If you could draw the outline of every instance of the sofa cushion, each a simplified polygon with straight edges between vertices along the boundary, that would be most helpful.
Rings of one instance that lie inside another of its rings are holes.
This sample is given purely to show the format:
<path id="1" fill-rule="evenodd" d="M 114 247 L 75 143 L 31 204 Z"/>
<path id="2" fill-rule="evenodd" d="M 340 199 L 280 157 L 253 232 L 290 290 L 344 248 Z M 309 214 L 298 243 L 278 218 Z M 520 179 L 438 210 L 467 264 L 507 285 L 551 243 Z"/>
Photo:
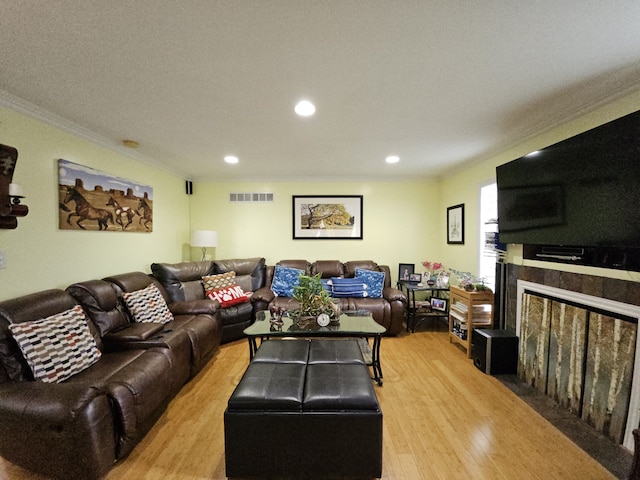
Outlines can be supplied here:
<path id="1" fill-rule="evenodd" d="M 365 364 L 361 349 L 357 340 L 350 339 L 348 340 L 326 339 L 313 339 L 310 344 L 308 359 L 308 364 L 336 363 L 343 364 Z M 258 348 L 258 353 L 261 351 Z"/>
<path id="2" fill-rule="evenodd" d="M 251 363 L 292 363 L 307 364 L 309 359 L 309 351 L 311 342 L 308 340 L 295 339 L 293 340 L 266 340 L 261 343 Z"/>
<path id="3" fill-rule="evenodd" d="M 235 272 L 235 283 L 241 286 L 245 292 L 253 292 L 261 288 L 265 285 L 266 277 L 266 272 L 265 259 L 261 257 L 256 257 L 252 258 L 218 260 L 214 261 L 214 272 L 217 273 Z"/>
<path id="4" fill-rule="evenodd" d="M 112 284 L 103 280 L 91 280 L 72 284 L 65 291 L 75 298 L 82 306 L 87 316 L 97 328 L 98 335 L 94 335 L 98 344 L 99 349 L 101 346 L 101 338 L 113 331 L 119 330 L 128 325 L 130 321 L 125 311 L 124 305 L 120 301 Z"/>
<path id="5" fill-rule="evenodd" d="M 342 278 L 334 277 L 331 279 L 332 287 L 332 297 L 368 297 L 367 287 L 362 279 L 354 278 Z"/>
<path id="6" fill-rule="evenodd" d="M 230 287 L 236 284 L 235 278 L 236 274 L 234 270 L 226 273 L 214 275 L 210 275 L 202 277 L 203 284 L 206 292 L 207 292 L 227 287 Z"/>
<path id="7" fill-rule="evenodd" d="M 10 330 L 25 358 L 32 372 L 35 379 L 47 383 L 55 383 L 60 382 L 85 369 L 97 361 L 101 357 L 101 353 L 89 329 L 82 306 L 77 305 L 69 310 L 38 320 L 9 325 Z"/>
<path id="8" fill-rule="evenodd" d="M 173 320 L 173 316 L 170 311 L 164 298 L 155 284 L 150 284 L 145 288 L 131 292 L 123 292 L 122 297 L 134 321 L 142 323 L 150 322 L 161 323 L 166 323 Z"/>
<path id="9" fill-rule="evenodd" d="M 311 265 L 311 275 L 314 276 L 320 273 L 322 279 L 328 279 L 332 277 L 345 277 L 344 267 L 343 263 L 337 260 L 318 260 Z"/>
<path id="10" fill-rule="evenodd" d="M 364 282 L 367 288 L 366 289 L 369 298 L 382 298 L 382 296 L 385 278 L 385 273 L 383 272 L 367 270 L 359 268 L 355 270 L 355 278 L 360 279 Z"/>
<path id="11" fill-rule="evenodd" d="M 221 305 L 222 308 L 226 308 L 237 304 L 249 302 L 249 298 L 238 284 L 213 290 L 207 291 L 207 296 L 213 300 L 217 300 Z"/>
<path id="12" fill-rule="evenodd" d="M 366 365 L 361 364 L 328 363 L 308 364 L 304 389 L 303 410 L 307 412 L 312 411 L 378 410 L 379 406 Z"/>
<path id="13" fill-rule="evenodd" d="M 303 270 L 275 265 L 273 280 L 271 288 L 275 295 L 279 296 L 292 297 L 294 292 L 294 287 L 299 285 L 299 276 L 305 274 Z"/>
<path id="14" fill-rule="evenodd" d="M 213 273 L 213 263 L 209 261 L 203 262 L 182 262 L 173 264 L 167 263 L 155 263 L 151 264 L 151 270 L 155 278 L 160 282 L 167 294 L 170 302 L 200 300 L 204 299 L 204 290 L 202 281 L 202 277 Z"/>
<path id="15" fill-rule="evenodd" d="M 304 391 L 306 364 L 300 363 L 273 363 L 263 362 L 255 363 L 250 363 L 241 380 L 232 394 L 228 402 L 228 409 L 233 410 L 301 411 Z"/>

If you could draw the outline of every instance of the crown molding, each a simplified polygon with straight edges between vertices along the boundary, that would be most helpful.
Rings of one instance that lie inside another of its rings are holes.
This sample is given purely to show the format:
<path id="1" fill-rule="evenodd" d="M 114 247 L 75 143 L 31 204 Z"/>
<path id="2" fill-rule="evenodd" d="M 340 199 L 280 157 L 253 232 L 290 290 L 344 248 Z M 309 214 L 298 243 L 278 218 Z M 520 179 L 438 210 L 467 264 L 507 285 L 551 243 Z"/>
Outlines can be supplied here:
<path id="1" fill-rule="evenodd" d="M 173 169 L 151 158 L 124 146 L 112 139 L 101 135 L 49 111 L 39 107 L 4 90 L 0 89 L 0 106 L 5 107 L 54 127 L 90 142 L 98 146 L 112 150 L 118 153 L 167 172 L 180 178 L 185 179 L 184 174 Z"/>

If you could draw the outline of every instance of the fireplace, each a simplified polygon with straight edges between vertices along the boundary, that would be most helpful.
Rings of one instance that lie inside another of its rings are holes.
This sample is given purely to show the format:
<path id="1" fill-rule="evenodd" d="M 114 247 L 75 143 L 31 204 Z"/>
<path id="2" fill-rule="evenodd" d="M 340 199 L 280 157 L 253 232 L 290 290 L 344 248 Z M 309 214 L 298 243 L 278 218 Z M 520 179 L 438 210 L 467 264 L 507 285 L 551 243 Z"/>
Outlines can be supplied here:
<path id="1" fill-rule="evenodd" d="M 633 451 L 633 431 L 640 423 L 640 341 L 637 330 L 640 313 L 640 306 L 532 281 L 516 279 L 516 296 L 515 329 L 520 339 L 518 375 L 521 380 L 547 395 L 615 442 L 620 443 L 628 450 Z"/>

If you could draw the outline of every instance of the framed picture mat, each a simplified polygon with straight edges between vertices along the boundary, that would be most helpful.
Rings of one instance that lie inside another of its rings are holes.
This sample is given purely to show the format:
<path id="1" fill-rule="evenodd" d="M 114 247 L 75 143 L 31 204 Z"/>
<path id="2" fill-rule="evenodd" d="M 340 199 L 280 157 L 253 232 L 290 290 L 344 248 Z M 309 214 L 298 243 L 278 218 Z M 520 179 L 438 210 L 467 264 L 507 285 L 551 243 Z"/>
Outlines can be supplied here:
<path id="1" fill-rule="evenodd" d="M 414 275 L 415 268 L 415 264 L 401 263 L 399 265 L 398 276 L 398 280 L 409 281 L 410 281 L 410 277 L 413 273 Z"/>
<path id="2" fill-rule="evenodd" d="M 447 208 L 447 244 L 464 244 L 464 204 L 459 204 Z"/>
<path id="3" fill-rule="evenodd" d="M 363 195 L 317 195 L 311 196 L 293 195 L 292 200 L 292 213 L 293 239 L 309 239 L 313 240 L 328 239 L 363 240 Z"/>

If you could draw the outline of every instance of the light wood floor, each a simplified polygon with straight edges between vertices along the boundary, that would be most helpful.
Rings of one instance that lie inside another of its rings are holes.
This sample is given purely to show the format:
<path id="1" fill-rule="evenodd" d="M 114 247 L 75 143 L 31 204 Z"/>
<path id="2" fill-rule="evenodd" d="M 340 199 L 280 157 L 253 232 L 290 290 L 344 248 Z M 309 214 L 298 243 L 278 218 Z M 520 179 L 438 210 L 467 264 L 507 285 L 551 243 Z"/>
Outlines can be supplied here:
<path id="1" fill-rule="evenodd" d="M 599 480 L 615 478 L 493 377 L 481 373 L 459 348 L 448 342 L 446 331 L 425 331 L 383 339 L 381 356 L 384 375 L 384 387 L 375 386 L 384 416 L 383 449 L 383 479 L 402 480 L 436 479 Z M 180 392 L 157 424 L 126 460 L 119 462 L 107 475 L 106 480 L 135 479 L 192 480 L 225 478 L 223 426 L 223 413 L 228 399 L 247 365 L 249 348 L 244 340 L 224 345 L 213 361 Z M 0 478 L 15 480 L 39 480 L 43 479 L 0 459 Z M 301 455 L 313 445 L 301 446 Z M 275 444 L 264 448 L 278 448 Z"/>

